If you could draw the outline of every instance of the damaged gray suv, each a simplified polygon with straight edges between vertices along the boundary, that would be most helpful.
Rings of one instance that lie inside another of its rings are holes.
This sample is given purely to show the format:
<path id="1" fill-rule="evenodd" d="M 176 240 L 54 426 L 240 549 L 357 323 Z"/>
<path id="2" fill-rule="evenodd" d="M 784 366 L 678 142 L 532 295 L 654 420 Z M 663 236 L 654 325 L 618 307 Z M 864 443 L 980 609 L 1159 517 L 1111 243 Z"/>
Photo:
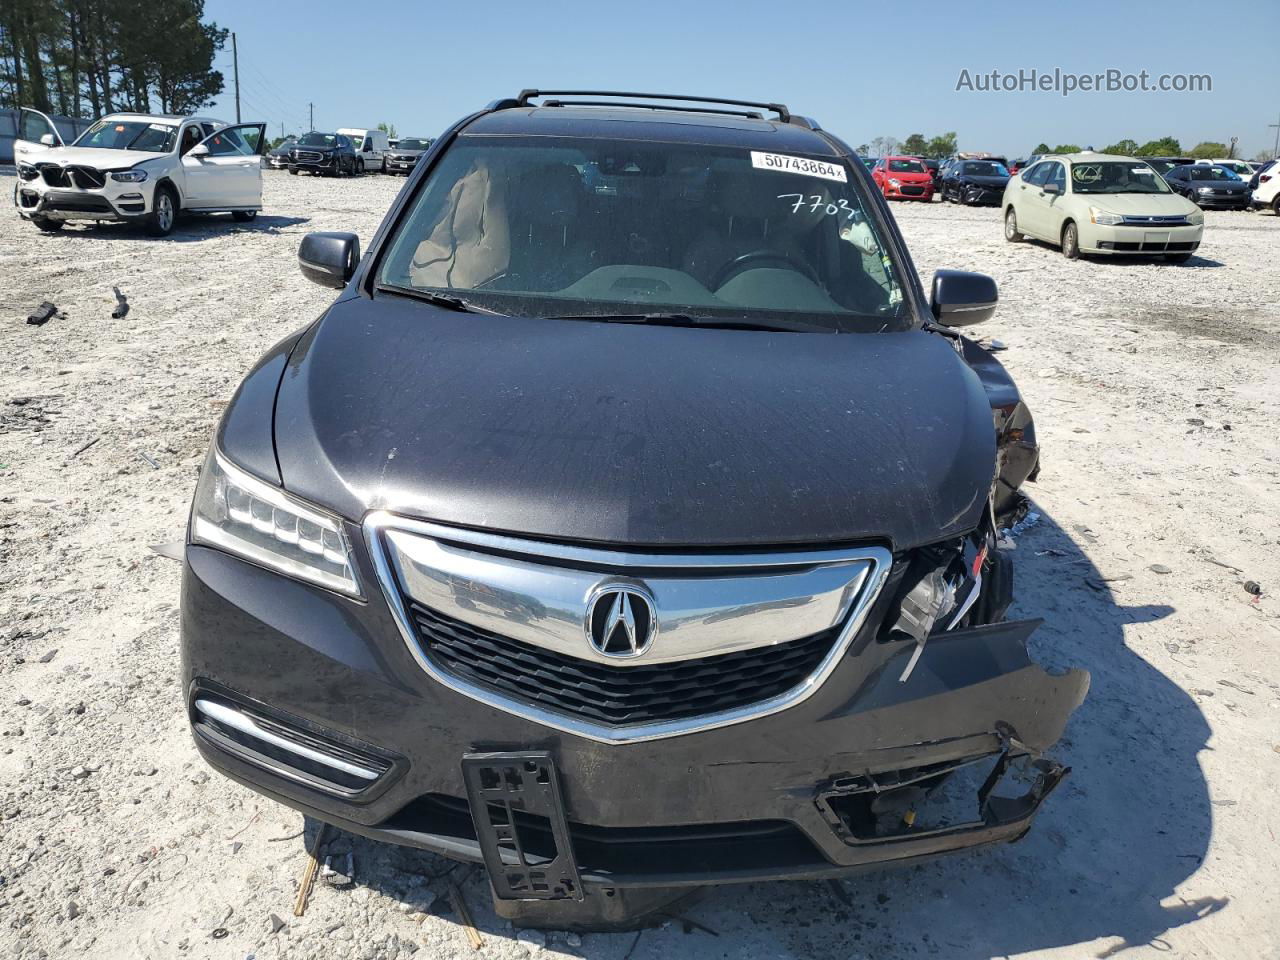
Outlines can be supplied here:
<path id="1" fill-rule="evenodd" d="M 1022 517 L 1039 455 L 1032 418 L 1000 362 L 956 329 L 991 316 L 998 296 L 990 277 L 939 270 L 926 294 L 887 207 L 851 148 L 783 105 L 605 93 L 527 91 L 460 120 L 424 153 L 363 257 L 354 234 L 309 234 L 299 252 L 305 274 L 342 292 L 323 316 L 270 351 L 245 378 L 221 422 L 194 496 L 185 561 L 181 637 L 187 706 L 196 744 L 212 766 L 270 797 L 351 832 L 485 865 L 501 916 L 551 926 L 628 924 L 700 886 L 771 879 L 820 878 L 1018 839 L 1067 771 L 1046 756 L 1089 686 L 1086 672 L 1046 673 L 1025 649 L 1038 621 L 1008 620 L 1014 574 L 997 532 Z"/>

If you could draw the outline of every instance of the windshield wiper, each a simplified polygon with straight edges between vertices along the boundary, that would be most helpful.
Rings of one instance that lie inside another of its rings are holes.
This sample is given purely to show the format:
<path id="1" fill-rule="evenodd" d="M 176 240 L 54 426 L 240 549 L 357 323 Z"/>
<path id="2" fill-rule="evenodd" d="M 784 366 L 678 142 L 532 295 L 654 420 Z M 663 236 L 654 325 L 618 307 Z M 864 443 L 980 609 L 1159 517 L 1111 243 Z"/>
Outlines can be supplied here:
<path id="1" fill-rule="evenodd" d="M 377 289 L 423 301 L 441 308 L 458 312 L 483 314 L 497 316 L 507 316 L 498 311 L 487 308 L 459 296 L 389 284 L 379 284 Z"/>
<path id="2" fill-rule="evenodd" d="M 838 328 L 826 325 L 781 319 L 760 320 L 698 316 L 681 313 L 659 313 L 637 314 L 593 314 L 552 316 L 545 319 L 618 323 L 684 327 L 703 327 L 719 329 L 757 330 L 779 332 L 838 333 Z"/>

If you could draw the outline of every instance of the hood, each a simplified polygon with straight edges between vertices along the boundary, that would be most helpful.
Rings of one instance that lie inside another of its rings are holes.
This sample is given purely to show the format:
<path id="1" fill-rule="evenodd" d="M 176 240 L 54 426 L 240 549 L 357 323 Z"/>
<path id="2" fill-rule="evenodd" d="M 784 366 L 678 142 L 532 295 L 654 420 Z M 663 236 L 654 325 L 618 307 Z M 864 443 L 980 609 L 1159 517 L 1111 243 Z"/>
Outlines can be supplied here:
<path id="1" fill-rule="evenodd" d="M 104 170 L 125 169 L 147 161 L 164 159 L 170 154 L 153 152 L 69 146 L 53 148 L 31 157 L 31 163 L 51 162 L 66 165 L 82 165 Z"/>
<path id="2" fill-rule="evenodd" d="M 1162 194 L 1139 193 L 1119 194 L 1082 194 L 1075 194 L 1079 200 L 1108 212 L 1132 216 L 1158 216 L 1187 215 L 1198 210 L 1195 204 L 1186 198 L 1174 193 Z"/>
<path id="3" fill-rule="evenodd" d="M 957 178 L 960 182 L 988 187 L 1002 187 L 1006 186 L 1010 178 L 1005 176 L 991 176 L 967 174 L 960 174 Z"/>
<path id="4" fill-rule="evenodd" d="M 905 183 L 924 183 L 929 181 L 933 178 L 927 171 L 922 173 L 916 172 L 898 172 L 886 171 L 883 176 L 887 179 L 895 179 Z"/>
<path id="5" fill-rule="evenodd" d="M 289 150 L 313 151 L 318 152 L 331 152 L 342 149 L 335 144 L 329 145 L 311 145 L 295 143 L 289 146 Z"/>
<path id="6" fill-rule="evenodd" d="M 356 521 L 372 508 L 457 525 L 566 541 L 661 546 L 781 545 L 879 540 L 903 549 L 973 529 L 982 515 L 996 466 L 991 410 L 979 381 L 945 338 L 918 330 L 891 334 L 803 334 L 680 328 L 459 314 L 390 296 L 342 300 L 298 342 L 281 381 L 273 430 L 284 487 Z"/>
<path id="7" fill-rule="evenodd" d="M 1227 190 L 1231 192 L 1243 192 L 1248 190 L 1248 183 L 1242 180 L 1194 180 L 1189 182 L 1193 189 L 1197 190 L 1203 187 L 1208 187 L 1215 190 Z"/>
<path id="8" fill-rule="evenodd" d="M 420 149 L 407 149 L 393 148 L 386 152 L 388 156 L 416 159 L 427 151 Z"/>

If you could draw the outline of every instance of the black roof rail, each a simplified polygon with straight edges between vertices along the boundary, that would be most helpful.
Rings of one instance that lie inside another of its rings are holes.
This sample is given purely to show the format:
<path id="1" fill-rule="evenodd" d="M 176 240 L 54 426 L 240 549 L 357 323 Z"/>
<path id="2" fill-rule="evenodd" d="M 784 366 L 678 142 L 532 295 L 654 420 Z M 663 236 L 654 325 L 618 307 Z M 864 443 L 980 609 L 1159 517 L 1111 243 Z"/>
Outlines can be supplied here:
<path id="1" fill-rule="evenodd" d="M 709 97 L 616 91 L 586 90 L 549 90 L 525 89 L 520 92 L 515 105 L 523 107 L 530 106 L 532 98 L 551 97 L 608 97 L 623 100 L 661 100 L 703 104 L 717 104 L 730 106 L 759 108 L 777 113 L 780 122 L 791 123 L 792 116 L 790 111 L 784 104 Z M 700 111 L 693 107 L 667 107 L 652 103 L 630 104 L 652 109 L 676 109 L 694 112 L 726 113 L 734 115 L 753 116 L 750 112 L 724 110 L 704 108 Z M 575 101 L 582 105 L 627 106 L 625 103 L 586 101 Z M 571 105 L 562 101 L 553 101 L 544 105 Z"/>

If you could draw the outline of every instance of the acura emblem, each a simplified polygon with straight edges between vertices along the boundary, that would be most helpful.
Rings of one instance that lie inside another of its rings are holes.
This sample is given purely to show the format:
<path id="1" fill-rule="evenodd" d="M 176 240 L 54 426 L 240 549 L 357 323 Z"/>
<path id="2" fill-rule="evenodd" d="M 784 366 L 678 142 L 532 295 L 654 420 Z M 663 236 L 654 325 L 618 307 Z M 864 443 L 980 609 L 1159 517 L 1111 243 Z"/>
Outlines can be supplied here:
<path id="1" fill-rule="evenodd" d="M 657 631 L 657 624 L 653 599 L 636 586 L 615 584 L 597 588 L 588 603 L 585 624 L 586 638 L 594 650 L 608 657 L 631 658 L 643 655 L 650 647 Z"/>

